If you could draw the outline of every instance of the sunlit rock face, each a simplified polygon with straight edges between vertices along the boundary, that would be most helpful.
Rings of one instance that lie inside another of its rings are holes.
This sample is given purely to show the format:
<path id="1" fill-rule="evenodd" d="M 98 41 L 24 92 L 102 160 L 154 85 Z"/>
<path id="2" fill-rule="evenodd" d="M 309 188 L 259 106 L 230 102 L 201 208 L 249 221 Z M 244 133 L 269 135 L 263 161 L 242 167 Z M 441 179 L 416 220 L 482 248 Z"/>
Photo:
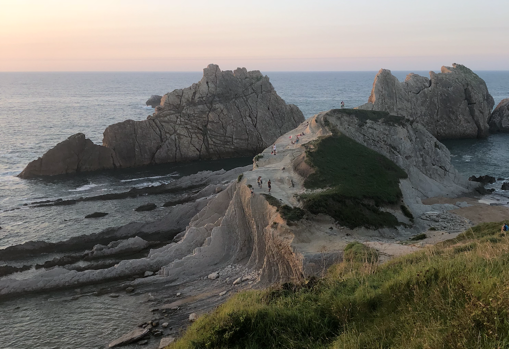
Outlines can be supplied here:
<path id="1" fill-rule="evenodd" d="M 430 79 L 414 74 L 409 74 L 403 82 L 399 82 L 397 78 L 391 74 L 391 70 L 381 69 L 375 78 L 372 91 L 367 103 L 358 107 L 360 109 L 386 111 L 393 115 L 403 116 L 419 122 L 434 136 L 439 140 L 465 138 L 482 138 L 488 136 L 489 132 L 488 120 L 494 105 L 494 101 L 488 90 L 484 81 L 467 67 L 454 63 L 452 67 L 443 66 L 440 73 L 430 72 Z"/>

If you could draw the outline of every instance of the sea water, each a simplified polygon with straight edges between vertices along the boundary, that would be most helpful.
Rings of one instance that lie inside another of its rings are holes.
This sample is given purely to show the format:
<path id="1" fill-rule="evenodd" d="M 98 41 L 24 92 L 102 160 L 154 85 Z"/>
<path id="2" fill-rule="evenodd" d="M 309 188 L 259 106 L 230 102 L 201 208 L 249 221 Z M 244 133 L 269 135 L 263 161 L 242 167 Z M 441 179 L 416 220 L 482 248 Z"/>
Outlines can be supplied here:
<path id="1" fill-rule="evenodd" d="M 80 132 L 98 144 L 102 142 L 102 133 L 108 125 L 128 119 L 143 120 L 154 111 L 144 103 L 153 94 L 162 95 L 175 89 L 187 87 L 201 79 L 201 72 L 183 73 L 0 73 L 0 228 L 0 248 L 34 240 L 57 241 L 78 235 L 98 232 L 105 228 L 125 224 L 128 220 L 149 221 L 164 215 L 164 210 L 133 214 L 133 208 L 149 201 L 161 204 L 165 198 L 129 199 L 107 202 L 81 203 L 79 205 L 32 209 L 22 205 L 32 202 L 60 198 L 66 199 L 128 190 L 132 188 L 168 183 L 176 178 L 207 169 L 215 170 L 249 164 L 250 159 L 238 159 L 143 168 L 47 179 L 22 180 L 16 177 L 28 163 L 71 135 Z M 73 301 L 72 295 L 80 290 L 68 290 L 59 294 L 51 293 L 0 302 L 0 348 L 98 348 L 134 327 L 141 318 L 150 316 L 142 298 L 136 297 L 123 297 L 116 299 L 86 296 Z M 376 72 L 262 72 L 268 75 L 277 92 L 286 102 L 297 105 L 307 118 L 319 112 L 339 107 L 342 100 L 347 107 L 354 107 L 367 102 Z M 483 140 L 457 140 L 444 142 L 451 152 L 453 165 L 465 176 L 489 174 L 498 178 L 509 178 L 509 134 L 498 134 Z M 496 103 L 509 96 L 509 72 L 479 71 L 478 75 L 485 80 Z M 103 211 L 111 213 L 105 219 L 85 221 L 84 216 L 94 211 Z M 409 72 L 392 72 L 402 81 Z M 414 72 L 428 77 L 428 72 Z"/>

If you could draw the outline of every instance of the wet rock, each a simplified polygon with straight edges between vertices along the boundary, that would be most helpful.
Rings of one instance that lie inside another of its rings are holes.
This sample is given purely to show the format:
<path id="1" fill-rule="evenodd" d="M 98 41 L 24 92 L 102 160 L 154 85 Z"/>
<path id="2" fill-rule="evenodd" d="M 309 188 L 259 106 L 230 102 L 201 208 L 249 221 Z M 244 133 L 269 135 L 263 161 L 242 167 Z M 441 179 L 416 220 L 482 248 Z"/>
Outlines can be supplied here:
<path id="1" fill-rule="evenodd" d="M 113 293 L 108 295 L 110 296 L 108 297 L 113 298 L 117 298 L 121 295 Z"/>
<path id="2" fill-rule="evenodd" d="M 167 328 L 169 325 L 170 324 L 166 322 L 162 324 L 162 326 L 163 328 Z"/>
<path id="3" fill-rule="evenodd" d="M 476 138 L 488 137 L 489 131 L 488 121 L 494 104 L 494 99 L 489 93 L 485 82 L 477 75 L 466 67 L 460 64 L 454 64 L 450 67 L 443 66 L 440 73 L 430 72 L 430 78 L 420 76 L 412 73 L 407 76 L 404 82 L 400 82 L 389 70 L 381 69 L 376 76 L 368 102 L 357 109 L 364 109 L 388 112 L 392 115 L 403 116 L 420 123 L 437 139 Z"/>
<path id="4" fill-rule="evenodd" d="M 501 187 L 501 190 L 509 190 L 509 182 L 504 182 Z"/>
<path id="5" fill-rule="evenodd" d="M 137 343 L 139 345 L 147 345 L 148 344 L 148 340 L 142 340 Z"/>
<path id="6" fill-rule="evenodd" d="M 167 346 L 175 342 L 175 338 L 171 336 L 167 337 L 165 337 L 161 339 L 158 349 L 163 349 Z"/>
<path id="7" fill-rule="evenodd" d="M 144 273 L 144 277 L 153 276 L 154 274 L 155 273 L 151 271 L 147 271 Z"/>
<path id="8" fill-rule="evenodd" d="M 161 102 L 162 96 L 157 95 L 153 95 L 146 101 L 146 105 L 148 106 L 152 106 L 150 107 L 155 108 L 161 104 Z"/>
<path id="9" fill-rule="evenodd" d="M 98 218 L 103 217 L 107 215 L 108 215 L 108 213 L 100 212 L 95 212 L 91 214 L 90 214 L 84 217 L 87 218 Z"/>
<path id="10" fill-rule="evenodd" d="M 496 178 L 488 175 L 483 175 L 485 176 L 478 176 L 480 177 L 473 176 L 469 177 L 468 181 L 472 181 L 481 183 L 485 185 L 486 184 L 492 184 L 496 182 Z"/>
<path id="11" fill-rule="evenodd" d="M 0 277 L 1 277 L 15 273 L 25 271 L 30 269 L 31 267 L 27 265 L 25 265 L 21 267 L 15 267 L 7 265 L 2 265 L 4 266 L 0 266 Z"/>
<path id="12" fill-rule="evenodd" d="M 111 342 L 108 347 L 111 348 L 124 345 L 135 342 L 136 341 L 142 338 L 148 334 L 149 330 L 148 329 L 136 328 L 136 329 Z"/>
<path id="13" fill-rule="evenodd" d="M 150 211 L 151 211 L 157 208 L 157 205 L 152 203 L 147 204 L 143 205 L 142 205 L 136 208 L 135 211 L 139 212 Z"/>
<path id="14" fill-rule="evenodd" d="M 133 288 L 135 287 L 128 287 L 125 289 L 126 293 L 133 293 L 135 289 Z"/>
<path id="15" fill-rule="evenodd" d="M 212 273 L 208 275 L 208 279 L 213 280 L 217 279 L 219 277 L 219 273 L 217 272 L 213 272 L 215 273 Z"/>
<path id="16" fill-rule="evenodd" d="M 196 321 L 197 319 L 197 314 L 195 313 L 191 313 L 189 316 L 189 321 L 192 322 Z"/>

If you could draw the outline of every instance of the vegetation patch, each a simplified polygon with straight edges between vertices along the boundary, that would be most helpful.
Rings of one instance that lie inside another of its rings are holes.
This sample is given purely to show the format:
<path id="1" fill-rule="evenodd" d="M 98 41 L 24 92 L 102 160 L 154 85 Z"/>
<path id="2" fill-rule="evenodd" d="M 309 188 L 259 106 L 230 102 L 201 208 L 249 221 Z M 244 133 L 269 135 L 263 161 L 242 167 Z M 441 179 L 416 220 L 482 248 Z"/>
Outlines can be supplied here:
<path id="1" fill-rule="evenodd" d="M 400 208 L 403 214 L 413 222 L 414 221 L 414 217 L 412 213 L 410 211 L 406 205 L 400 205 Z"/>
<path id="2" fill-rule="evenodd" d="M 247 291 L 235 295 L 210 314 L 200 317 L 171 348 L 367 348 L 411 348 L 508 348 L 509 339 L 509 237 L 499 235 L 501 223 L 479 225 L 459 236 L 457 240 L 428 248 L 422 251 L 392 260 L 381 265 L 374 259 L 354 257 L 332 267 L 325 278 L 300 285 L 289 284 L 263 291 Z M 356 257 L 367 251 L 359 244 L 353 244 L 347 249 Z M 487 240 L 483 241 L 484 237 L 495 237 L 502 242 L 494 244 Z M 461 251 L 460 246 L 469 246 Z"/>
<path id="3" fill-rule="evenodd" d="M 241 182 L 241 181 L 243 178 L 243 174 L 240 174 L 237 179 L 237 182 Z"/>
<path id="4" fill-rule="evenodd" d="M 363 263 L 364 262 L 370 263 L 374 263 L 378 261 L 379 256 L 377 250 L 369 247 L 361 243 L 357 242 L 352 242 L 345 247 L 344 252 L 343 259 L 346 261 Z"/>
<path id="5" fill-rule="evenodd" d="M 347 136 L 335 132 L 335 135 L 321 139 L 306 151 L 307 163 L 316 170 L 305 180 L 304 185 L 307 189 L 326 189 L 317 193 L 302 195 L 304 203 L 304 208 L 315 214 L 322 213 L 329 215 L 334 218 L 341 224 L 351 228 L 362 226 L 377 228 L 384 227 L 393 227 L 398 225 L 398 220 L 392 214 L 380 210 L 380 206 L 387 204 L 397 204 L 402 196 L 399 186 L 399 180 L 408 177 L 406 173 L 389 159 L 378 153 L 356 142 Z"/>
<path id="6" fill-rule="evenodd" d="M 254 159 L 255 162 L 259 160 L 264 157 L 262 154 L 259 154 L 255 156 Z"/>
<path id="7" fill-rule="evenodd" d="M 281 202 L 277 199 L 271 195 L 269 194 L 261 194 L 267 201 L 270 205 L 279 208 L 281 206 Z"/>
<path id="8" fill-rule="evenodd" d="M 409 120 L 402 116 L 391 115 L 387 112 L 383 111 L 377 111 L 358 109 L 334 109 L 331 111 L 333 116 L 335 112 L 336 113 L 341 113 L 353 116 L 358 120 L 358 126 L 364 126 L 368 121 L 379 122 L 393 126 L 406 126 Z"/>
<path id="9" fill-rule="evenodd" d="M 299 220 L 303 218 L 305 213 L 301 208 L 296 207 L 292 207 L 288 205 L 283 205 L 278 208 L 278 211 L 285 220 L 289 222 L 294 222 Z"/>

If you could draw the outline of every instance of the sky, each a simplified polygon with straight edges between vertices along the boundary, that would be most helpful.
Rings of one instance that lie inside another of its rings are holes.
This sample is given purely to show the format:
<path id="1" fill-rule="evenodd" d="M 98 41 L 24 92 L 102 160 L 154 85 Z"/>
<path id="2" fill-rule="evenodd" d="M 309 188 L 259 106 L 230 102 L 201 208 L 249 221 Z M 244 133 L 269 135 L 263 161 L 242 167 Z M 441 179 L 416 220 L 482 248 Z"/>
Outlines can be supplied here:
<path id="1" fill-rule="evenodd" d="M 210 63 L 219 64 L 222 69 L 234 69 L 238 66 L 265 71 L 373 71 L 382 68 L 397 70 L 439 70 L 442 65 L 461 63 L 475 70 L 509 70 L 509 46 L 507 42 L 509 6 L 509 0 L 429 0 L 423 1 L 401 0 L 268 0 L 176 0 L 0 0 L 0 71 L 200 71 Z"/>

